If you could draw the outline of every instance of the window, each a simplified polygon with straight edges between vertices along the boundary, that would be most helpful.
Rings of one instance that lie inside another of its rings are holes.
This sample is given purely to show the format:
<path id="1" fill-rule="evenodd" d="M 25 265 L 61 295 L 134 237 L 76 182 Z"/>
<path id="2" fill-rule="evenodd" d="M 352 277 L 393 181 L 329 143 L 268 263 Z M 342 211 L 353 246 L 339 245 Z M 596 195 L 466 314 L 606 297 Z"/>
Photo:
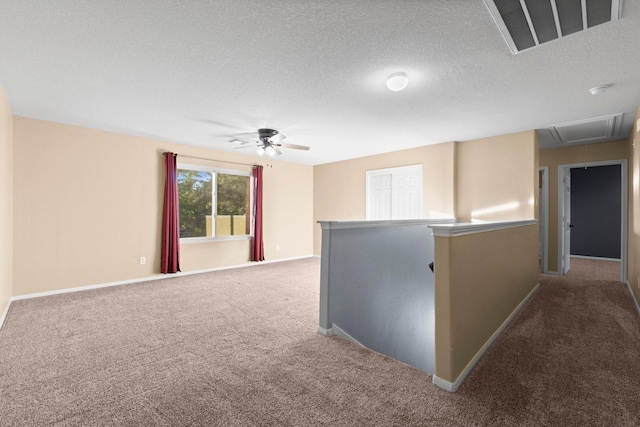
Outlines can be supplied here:
<path id="1" fill-rule="evenodd" d="M 250 232 L 251 210 L 250 173 L 222 170 L 201 166 L 178 164 L 177 176 L 179 201 L 180 233 L 181 239 L 190 238 L 228 238 L 232 236 L 248 236 Z"/>

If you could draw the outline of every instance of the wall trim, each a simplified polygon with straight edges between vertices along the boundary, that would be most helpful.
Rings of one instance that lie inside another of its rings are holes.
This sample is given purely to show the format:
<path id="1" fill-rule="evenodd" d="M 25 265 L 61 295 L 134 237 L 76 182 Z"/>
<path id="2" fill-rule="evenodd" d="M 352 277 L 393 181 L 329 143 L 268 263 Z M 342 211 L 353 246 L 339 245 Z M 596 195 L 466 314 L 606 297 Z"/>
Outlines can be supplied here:
<path id="1" fill-rule="evenodd" d="M 8 314 L 11 305 L 11 301 L 13 300 L 9 300 L 6 307 L 4 311 L 0 317 L 0 328 L 1 330 L 3 326 L 6 318 Z"/>
<path id="2" fill-rule="evenodd" d="M 317 328 L 317 332 L 322 335 L 326 336 L 330 336 L 334 335 L 333 332 L 332 328 L 326 329 L 319 326 Z"/>
<path id="3" fill-rule="evenodd" d="M 336 335 L 353 343 L 370 350 L 375 351 L 366 347 L 335 324 L 333 324 L 331 329 L 334 335 Z"/>
<path id="4" fill-rule="evenodd" d="M 604 261 L 621 262 L 621 259 L 617 258 L 613 258 L 599 257 L 592 256 L 574 255 L 569 256 L 572 258 L 582 259 L 595 260 Z"/>
<path id="5" fill-rule="evenodd" d="M 316 222 L 320 225 L 322 229 L 345 229 L 390 227 L 423 225 L 430 226 L 437 224 L 441 224 L 445 223 L 452 224 L 456 222 L 456 218 L 447 218 L 443 219 L 419 219 L 397 220 L 375 220 L 353 221 L 326 221 L 320 220 Z"/>
<path id="6" fill-rule="evenodd" d="M 438 377 L 434 374 L 432 378 L 432 383 L 438 387 L 443 389 L 449 392 L 456 392 L 459 387 L 461 383 L 461 380 L 459 384 L 457 380 L 456 383 L 452 383 L 442 379 Z"/>
<path id="7" fill-rule="evenodd" d="M 159 280 L 169 279 L 184 276 L 239 268 L 259 266 L 260 265 L 288 261 L 313 257 L 313 255 L 307 255 L 305 256 L 296 257 L 274 260 L 267 260 L 259 262 L 253 262 L 229 266 L 218 267 L 214 268 L 183 272 L 179 272 L 174 274 L 158 274 L 141 278 L 118 281 L 82 286 L 42 292 L 38 293 L 25 294 L 11 297 L 11 301 L 15 301 L 42 297 L 61 294 L 102 288 L 116 286 Z"/>
<path id="8" fill-rule="evenodd" d="M 534 219 L 528 220 L 501 221 L 491 222 L 471 222 L 448 224 L 440 224 L 430 225 L 430 227 L 433 231 L 434 236 L 451 237 L 494 231 L 517 227 L 535 225 L 538 221 Z"/>
<path id="9" fill-rule="evenodd" d="M 512 312 L 496 331 L 492 335 L 467 365 L 463 371 L 453 383 L 450 382 L 438 377 L 434 373 L 432 382 L 433 384 L 450 392 L 456 392 L 468 375 L 494 342 L 506 328 L 525 305 L 540 287 L 540 283 L 537 284 Z"/>
<path id="10" fill-rule="evenodd" d="M 625 282 L 628 288 L 631 295 L 632 299 L 634 303 L 639 316 L 640 316 L 640 305 L 637 299 L 636 298 L 631 286 L 629 282 L 627 281 Z"/>

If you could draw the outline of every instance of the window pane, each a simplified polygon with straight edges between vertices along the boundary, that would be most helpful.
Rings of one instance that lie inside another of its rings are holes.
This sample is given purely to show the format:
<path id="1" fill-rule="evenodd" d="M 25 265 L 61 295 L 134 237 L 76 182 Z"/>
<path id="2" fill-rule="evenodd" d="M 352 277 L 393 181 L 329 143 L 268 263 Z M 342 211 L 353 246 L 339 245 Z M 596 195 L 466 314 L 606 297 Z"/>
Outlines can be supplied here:
<path id="1" fill-rule="evenodd" d="M 244 176 L 219 173 L 217 177 L 217 209 L 216 236 L 243 235 L 248 235 L 250 226 L 250 177 Z"/>
<path id="2" fill-rule="evenodd" d="M 179 199 L 180 231 L 180 238 L 193 237 L 212 237 L 212 173 L 206 172 L 182 169 L 178 169 L 178 175 L 177 175 Z"/>

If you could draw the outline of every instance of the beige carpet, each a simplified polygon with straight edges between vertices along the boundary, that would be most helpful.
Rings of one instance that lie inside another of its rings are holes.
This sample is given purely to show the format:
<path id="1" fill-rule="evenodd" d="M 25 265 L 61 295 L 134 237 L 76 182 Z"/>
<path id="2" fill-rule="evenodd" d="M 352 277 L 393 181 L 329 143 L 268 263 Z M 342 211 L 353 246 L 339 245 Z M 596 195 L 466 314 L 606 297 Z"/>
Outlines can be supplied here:
<path id="1" fill-rule="evenodd" d="M 429 375 L 338 338 L 326 338 L 317 334 L 319 259 L 299 260 L 14 302 L 0 334 L 0 426 L 306 426 L 310 425 L 349 426 L 488 426 L 499 425 L 548 426 L 587 425 L 625 426 L 640 425 L 640 321 L 626 286 L 614 281 L 571 277 L 580 270 L 577 262 L 567 277 L 543 276 L 540 289 L 472 372 L 457 393 L 451 394 L 433 386 Z"/>

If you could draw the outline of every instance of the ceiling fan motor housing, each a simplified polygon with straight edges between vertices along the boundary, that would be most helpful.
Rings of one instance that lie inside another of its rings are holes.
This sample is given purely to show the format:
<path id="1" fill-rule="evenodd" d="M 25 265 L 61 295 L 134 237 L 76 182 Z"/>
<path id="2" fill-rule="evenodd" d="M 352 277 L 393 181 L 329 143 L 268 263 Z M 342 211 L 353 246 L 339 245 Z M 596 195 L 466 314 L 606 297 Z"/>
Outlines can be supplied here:
<path id="1" fill-rule="evenodd" d="M 273 129 L 263 128 L 258 130 L 259 139 L 263 142 L 266 143 L 270 142 L 270 138 L 278 134 L 278 131 Z"/>

